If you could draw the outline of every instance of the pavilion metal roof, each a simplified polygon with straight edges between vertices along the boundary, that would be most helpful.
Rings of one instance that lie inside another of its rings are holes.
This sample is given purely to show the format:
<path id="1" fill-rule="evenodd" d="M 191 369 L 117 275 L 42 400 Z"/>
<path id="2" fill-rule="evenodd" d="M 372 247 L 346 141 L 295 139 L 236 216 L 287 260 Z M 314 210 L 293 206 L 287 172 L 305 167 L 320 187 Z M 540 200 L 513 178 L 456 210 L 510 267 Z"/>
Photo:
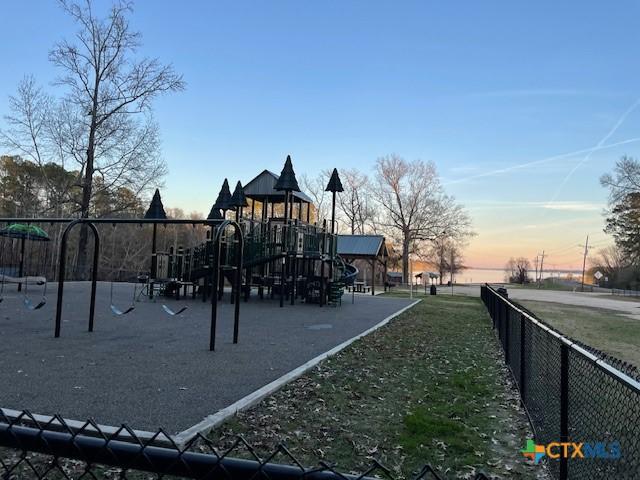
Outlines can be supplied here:
<path id="1" fill-rule="evenodd" d="M 268 198 L 270 202 L 284 202 L 284 192 L 275 190 L 274 188 L 279 177 L 280 176 L 268 170 L 265 170 L 245 185 L 244 190 L 245 196 L 255 200 L 262 201 Z M 313 200 L 308 196 L 302 192 L 293 191 L 291 194 L 295 199 L 300 200 L 306 203 L 313 203 Z"/>
<path id="2" fill-rule="evenodd" d="M 384 236 L 380 235 L 337 235 L 337 253 L 342 256 L 349 257 L 376 257 L 382 255 L 386 255 L 386 249 L 384 245 Z"/>

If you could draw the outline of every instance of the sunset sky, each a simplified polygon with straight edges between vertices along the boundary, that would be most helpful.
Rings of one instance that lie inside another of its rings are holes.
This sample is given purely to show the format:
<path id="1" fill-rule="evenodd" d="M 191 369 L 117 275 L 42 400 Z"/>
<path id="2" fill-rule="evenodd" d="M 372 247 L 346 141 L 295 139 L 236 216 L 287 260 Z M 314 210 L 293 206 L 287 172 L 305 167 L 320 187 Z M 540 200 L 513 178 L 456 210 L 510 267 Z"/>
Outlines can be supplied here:
<path id="1" fill-rule="evenodd" d="M 394 152 L 406 158 L 435 161 L 447 190 L 469 209 L 477 235 L 465 253 L 468 264 L 478 267 L 502 267 L 509 256 L 533 256 L 545 249 L 549 268 L 581 267 L 580 245 L 588 233 L 596 249 L 611 242 L 602 231 L 607 194 L 597 180 L 623 155 L 640 156 L 640 62 L 638 58 L 640 2 L 553 1 L 517 2 L 508 1 L 410 2 L 380 1 L 278 2 L 138 0 L 131 24 L 143 32 L 143 53 L 173 64 L 188 83 L 186 91 L 158 100 L 155 115 L 161 126 L 164 154 L 171 170 L 162 192 L 166 206 L 207 213 L 223 179 L 247 181 L 264 168 L 279 171 L 287 154 L 291 154 L 297 174 L 314 174 L 329 167 L 357 167 L 370 172 L 376 157 Z M 0 52 L 4 69 L 0 78 L 0 114 L 7 114 L 7 95 L 12 94 L 23 75 L 32 73 L 48 89 L 56 74 L 46 56 L 55 41 L 72 35 L 75 29 L 54 2 L 26 1 L 2 2 L 3 34 Z"/>

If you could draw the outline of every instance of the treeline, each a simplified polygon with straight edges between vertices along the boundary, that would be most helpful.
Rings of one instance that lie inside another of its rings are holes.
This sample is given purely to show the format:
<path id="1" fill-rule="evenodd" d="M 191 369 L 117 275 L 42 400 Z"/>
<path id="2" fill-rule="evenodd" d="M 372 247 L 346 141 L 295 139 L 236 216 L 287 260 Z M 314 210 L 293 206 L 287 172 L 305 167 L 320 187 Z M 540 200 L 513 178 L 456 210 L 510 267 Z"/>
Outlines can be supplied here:
<path id="1" fill-rule="evenodd" d="M 606 213 L 605 232 L 613 236 L 614 245 L 601 250 L 590 259 L 591 267 L 591 272 L 599 271 L 607 278 L 601 280 L 601 285 L 612 288 L 640 290 L 640 162 L 636 159 L 624 155 L 616 164 L 612 173 L 603 175 L 600 180 L 602 185 L 609 189 L 609 204 Z"/>
<path id="2" fill-rule="evenodd" d="M 49 163 L 41 165 L 18 156 L 2 155 L 0 159 L 0 216 L 5 217 L 50 217 L 65 218 L 80 217 L 82 189 L 79 183 L 81 176 L 80 172 L 67 170 L 59 164 Z M 140 216 L 146 207 L 143 198 L 124 186 L 113 189 L 102 188 L 102 180 L 98 177 L 94 180 L 96 191 L 89 208 L 89 216 L 94 218 L 109 217 L 131 218 Z"/>
<path id="3" fill-rule="evenodd" d="M 388 265 L 390 269 L 403 271 L 403 284 L 409 281 L 409 261 L 427 261 L 433 270 L 439 272 L 441 282 L 445 273 L 456 273 L 465 268 L 462 253 L 469 238 L 474 235 L 470 218 L 464 207 L 445 191 L 434 163 L 420 160 L 408 161 L 397 154 L 378 157 L 370 174 L 357 169 L 340 169 L 340 174 L 343 191 L 337 194 L 337 227 L 340 234 L 381 234 L 393 245 L 395 253 Z M 331 218 L 331 194 L 324 190 L 332 173 L 328 169 L 315 177 L 301 176 L 300 186 L 315 202 L 319 221 Z"/>
<path id="4" fill-rule="evenodd" d="M 66 170 L 58 164 L 39 165 L 16 156 L 0 156 L 0 216 L 10 218 L 20 217 L 29 218 L 76 218 L 80 216 L 80 198 L 83 190 L 77 185 L 79 172 Z M 135 280 L 138 274 L 148 272 L 150 263 L 152 227 L 148 225 L 104 225 L 98 225 L 101 243 L 99 278 L 103 280 Z M 106 189 L 99 191 L 94 197 L 90 207 L 90 218 L 142 218 L 148 206 L 148 199 L 134 193 L 125 187 L 119 187 L 113 191 Z M 29 275 L 43 276 L 51 280 L 57 277 L 61 236 L 66 224 L 46 223 L 37 224 L 46 231 L 50 238 L 50 242 L 27 242 L 26 250 L 25 273 Z M 190 247 L 204 241 L 206 233 L 202 226 L 172 225 L 158 228 L 158 251 Z M 0 268 L 4 271 L 15 273 L 19 260 L 19 240 L 4 237 L 0 237 Z M 77 279 L 73 266 L 77 263 L 79 228 L 72 233 L 68 243 L 67 270 L 67 279 Z M 167 215 L 171 218 L 202 218 L 198 213 L 185 214 L 181 209 L 167 209 Z M 89 258 L 93 256 L 93 239 L 89 238 Z M 101 185 L 98 178 L 95 185 Z"/>

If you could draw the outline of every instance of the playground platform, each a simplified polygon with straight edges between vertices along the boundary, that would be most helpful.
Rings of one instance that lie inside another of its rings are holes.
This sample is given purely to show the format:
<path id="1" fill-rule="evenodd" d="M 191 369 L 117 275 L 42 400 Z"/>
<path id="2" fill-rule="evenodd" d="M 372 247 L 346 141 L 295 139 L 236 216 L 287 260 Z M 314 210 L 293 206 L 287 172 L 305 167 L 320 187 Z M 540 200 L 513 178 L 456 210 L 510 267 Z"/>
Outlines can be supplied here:
<path id="1" fill-rule="evenodd" d="M 227 295 L 219 304 L 216 352 L 208 351 L 210 304 L 197 300 L 178 301 L 158 297 L 156 304 L 145 300 L 135 303 L 135 310 L 125 316 L 113 316 L 109 307 L 109 283 L 98 283 L 95 326 L 94 333 L 87 333 L 90 283 L 86 282 L 67 282 L 65 286 L 64 306 L 61 338 L 53 338 L 54 328 L 56 283 L 50 284 L 47 291 L 48 303 L 41 310 L 29 311 L 22 304 L 22 295 L 15 291 L 15 286 L 6 287 L 0 309 L 0 383 L 11 387 L 0 390 L 0 404 L 4 408 L 27 409 L 34 413 L 49 415 L 57 413 L 68 419 L 83 420 L 92 417 L 98 424 L 119 426 L 123 422 L 138 430 L 154 430 L 161 426 L 171 433 L 180 432 L 321 354 L 370 328 L 411 303 L 408 299 L 366 296 L 357 296 L 353 305 L 351 295 L 344 295 L 341 308 L 301 304 L 280 308 L 276 300 L 260 300 L 254 295 L 247 304 L 243 302 L 238 344 L 232 344 L 233 308 Z M 125 309 L 132 299 L 133 284 L 115 284 L 113 300 Z M 163 311 L 162 302 L 175 309 L 187 304 L 188 308 L 182 315 L 172 317 Z"/>

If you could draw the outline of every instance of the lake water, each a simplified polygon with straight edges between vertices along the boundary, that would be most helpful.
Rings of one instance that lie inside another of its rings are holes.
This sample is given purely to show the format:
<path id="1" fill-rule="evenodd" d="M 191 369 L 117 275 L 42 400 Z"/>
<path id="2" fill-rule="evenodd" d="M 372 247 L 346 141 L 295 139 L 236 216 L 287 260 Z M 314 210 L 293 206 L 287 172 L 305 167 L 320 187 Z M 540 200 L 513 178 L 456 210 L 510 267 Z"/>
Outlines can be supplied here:
<path id="1" fill-rule="evenodd" d="M 471 268 L 463 271 L 456 275 L 456 283 L 501 283 L 505 282 L 505 278 L 506 272 L 502 269 L 483 269 Z M 545 271 L 543 274 L 543 278 L 557 277 L 564 278 L 571 272 L 574 276 L 578 273 L 576 271 Z M 448 274 L 444 279 L 445 281 L 449 281 Z M 535 276 L 535 272 L 531 272 L 531 277 Z"/>

